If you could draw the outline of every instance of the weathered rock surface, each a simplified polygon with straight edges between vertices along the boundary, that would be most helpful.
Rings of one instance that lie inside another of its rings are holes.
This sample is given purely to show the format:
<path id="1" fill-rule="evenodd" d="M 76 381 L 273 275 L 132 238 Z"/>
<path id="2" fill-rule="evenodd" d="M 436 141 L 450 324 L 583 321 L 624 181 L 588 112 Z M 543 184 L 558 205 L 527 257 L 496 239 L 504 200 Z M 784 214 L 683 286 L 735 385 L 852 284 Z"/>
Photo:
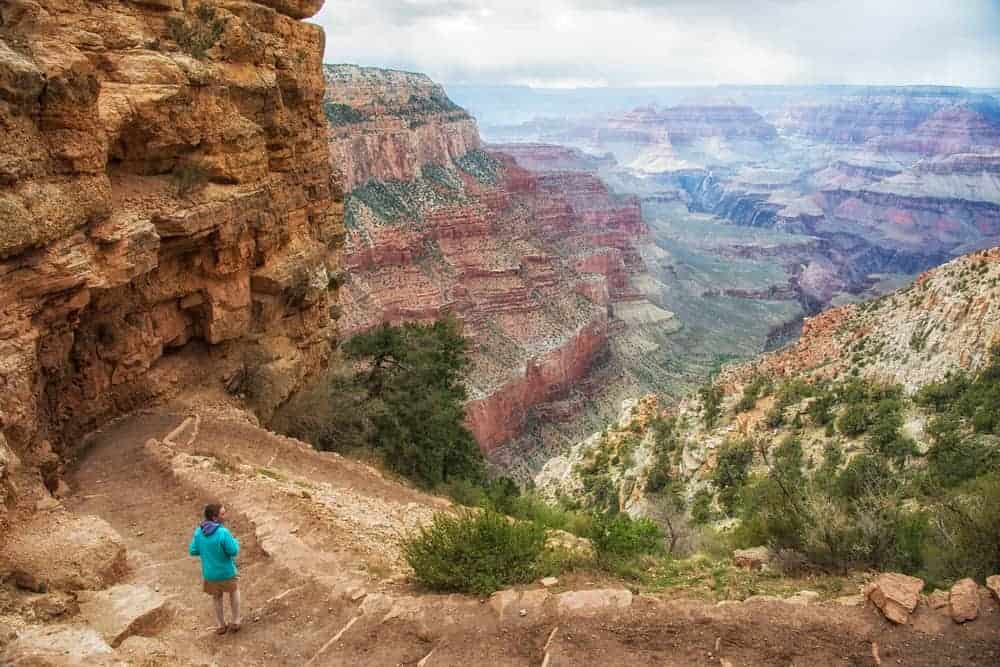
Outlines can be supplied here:
<path id="1" fill-rule="evenodd" d="M 297 20 L 317 10 L 321 0 L 278 0 L 204 4 L 169 1 L 114 3 L 21 0 L 3 3 L 0 32 L 0 232 L 0 432 L 27 466 L 40 465 L 30 454 L 37 442 L 47 438 L 61 454 L 96 425 L 196 378 L 219 385 L 239 369 L 244 348 L 255 350 L 265 373 L 279 355 L 288 390 L 323 363 L 333 331 L 326 274 L 337 269 L 336 255 L 343 233 L 327 148 L 323 114 L 322 29 Z M 285 396 L 260 396 L 263 411 Z M 204 50 L 195 36 L 211 35 Z M 55 489 L 57 474 L 46 480 Z"/>
<path id="2" fill-rule="evenodd" d="M 564 616 L 590 616 L 623 611 L 632 605 L 633 596 L 630 591 L 623 589 L 598 589 L 594 590 L 572 591 L 560 594 L 556 598 L 557 612 Z"/>
<path id="3" fill-rule="evenodd" d="M 6 568 L 22 587 L 38 591 L 49 590 L 97 590 L 118 582 L 126 572 L 126 551 L 119 535 L 109 524 L 97 517 L 56 513 L 40 515 L 11 534 L 0 549 L 0 568 Z"/>
<path id="4" fill-rule="evenodd" d="M 120 665 L 125 664 L 114 656 L 113 650 L 97 632 L 89 627 L 68 625 L 53 625 L 51 626 L 36 626 L 24 631 L 12 642 L 0 656 L 3 664 L 13 667 L 74 667 L 112 665 Z"/>
<path id="5" fill-rule="evenodd" d="M 952 619 L 957 623 L 962 623 L 975 620 L 979 616 L 980 608 L 979 586 L 974 580 L 967 578 L 956 583 L 950 590 L 949 603 L 949 608 Z"/>
<path id="6" fill-rule="evenodd" d="M 927 604 L 932 609 L 946 609 L 949 605 L 949 591 L 941 590 L 939 589 L 934 591 L 927 596 Z"/>
<path id="7" fill-rule="evenodd" d="M 904 624 L 908 622 L 909 616 L 916 608 L 920 600 L 920 594 L 925 582 L 917 578 L 895 573 L 880 574 L 866 588 L 865 594 L 881 611 L 886 618 L 896 624 Z"/>
<path id="8" fill-rule="evenodd" d="M 95 628 L 112 647 L 117 647 L 126 639 L 133 635 L 152 634 L 167 613 L 166 598 L 147 586 L 124 584 L 100 591 L 84 593 L 80 598 L 80 613 L 91 627 Z"/>
<path id="9" fill-rule="evenodd" d="M 990 590 L 999 603 L 1000 601 L 1000 575 L 995 575 L 987 578 L 986 583 L 988 590 Z"/>
<path id="10" fill-rule="evenodd" d="M 441 86 L 422 74 L 348 65 L 328 65 L 323 68 L 326 82 L 325 107 L 329 128 L 329 148 L 333 163 L 340 174 L 342 190 L 349 192 L 373 179 L 407 181 L 419 178 L 423 166 L 428 164 L 447 165 L 481 146 L 475 120 L 449 99 Z"/>

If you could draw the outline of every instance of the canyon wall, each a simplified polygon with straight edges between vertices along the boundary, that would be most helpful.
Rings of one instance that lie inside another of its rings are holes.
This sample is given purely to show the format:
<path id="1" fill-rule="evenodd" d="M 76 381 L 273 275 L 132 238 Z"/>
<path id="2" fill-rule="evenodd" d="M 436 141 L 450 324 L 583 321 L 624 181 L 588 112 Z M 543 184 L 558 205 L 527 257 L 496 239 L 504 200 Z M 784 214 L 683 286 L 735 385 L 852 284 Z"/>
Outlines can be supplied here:
<path id="1" fill-rule="evenodd" d="M 85 2 L 78 0 L 9 0 L 0 5 L 0 360 L 0 495 L 15 459 L 23 470 L 40 469 L 50 490 L 58 485 L 60 461 L 80 443 L 80 437 L 106 420 L 189 383 L 239 393 L 265 413 L 325 362 L 335 330 L 329 274 L 337 271 L 343 236 L 340 196 L 332 177 L 323 110 L 322 29 L 300 21 L 319 10 L 322 0 L 207 1 L 197 5 L 176 0 Z"/>
<path id="2" fill-rule="evenodd" d="M 448 314 L 458 317 L 473 345 L 468 425 L 483 449 L 491 454 L 522 431 L 534 408 L 565 395 L 589 374 L 607 347 L 610 307 L 635 297 L 628 278 L 643 269 L 636 245 L 646 234 L 637 199 L 617 197 L 594 175 L 579 171 L 531 172 L 505 153 L 482 150 L 474 122 L 424 76 L 348 66 L 331 66 L 326 69 L 328 104 L 339 104 L 328 127 L 331 156 L 344 170 L 347 236 L 341 324 L 345 337 L 385 322 L 430 321 Z"/>
<path id="3" fill-rule="evenodd" d="M 755 443 L 754 448 L 767 452 L 793 436 L 800 442 L 807 458 L 821 462 L 828 447 L 843 447 L 844 462 L 873 450 L 859 434 L 846 434 L 834 423 L 842 406 L 834 405 L 827 427 L 808 409 L 816 397 L 809 392 L 782 402 L 780 387 L 796 383 L 822 390 L 853 379 L 863 379 L 879 387 L 882 383 L 900 384 L 904 402 L 922 387 L 958 372 L 973 374 L 989 365 L 992 351 L 1000 344 L 1000 247 L 965 255 L 920 275 L 911 285 L 871 301 L 834 308 L 805 320 L 801 338 L 784 349 L 724 368 L 712 382 L 718 396 L 716 419 L 707 424 L 704 393 L 671 404 L 653 395 L 625 402 L 618 422 L 551 459 L 534 479 L 540 491 L 551 499 L 573 498 L 584 503 L 594 501 L 594 478 L 605 476 L 616 497 L 618 507 L 633 514 L 657 516 L 657 494 L 667 479 L 691 502 L 697 493 L 714 493 L 712 478 L 722 450 L 737 439 Z M 930 451 L 935 413 L 924 405 L 910 403 L 903 412 L 901 431 L 913 441 L 917 457 Z M 747 400 L 745 388 L 762 379 L 772 387 Z"/>
<path id="4" fill-rule="evenodd" d="M 421 167 L 427 164 L 447 164 L 481 146 L 475 121 L 462 109 L 449 100 L 443 88 L 422 74 L 351 66 L 324 66 L 326 85 L 324 108 L 329 127 L 330 153 L 344 191 L 349 192 L 371 180 L 411 180 L 419 177 Z"/>

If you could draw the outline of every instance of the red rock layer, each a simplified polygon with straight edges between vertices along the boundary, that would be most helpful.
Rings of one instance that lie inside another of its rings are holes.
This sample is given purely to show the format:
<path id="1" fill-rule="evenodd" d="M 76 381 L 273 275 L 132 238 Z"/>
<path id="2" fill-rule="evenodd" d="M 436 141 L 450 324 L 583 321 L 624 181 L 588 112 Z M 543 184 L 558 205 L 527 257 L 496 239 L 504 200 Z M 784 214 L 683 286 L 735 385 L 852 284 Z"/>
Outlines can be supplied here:
<path id="1" fill-rule="evenodd" d="M 6 439 L 28 467 L 50 457 L 48 440 L 68 445 L 100 422 L 194 378 L 218 387 L 239 368 L 244 351 L 255 350 L 261 375 L 280 363 L 280 381 L 257 395 L 263 410 L 286 397 L 298 382 L 323 364 L 334 332 L 327 287 L 343 237 L 338 192 L 333 181 L 321 111 L 323 30 L 297 20 L 317 12 L 322 0 L 278 0 L 204 3 L 204 7 L 175 0 L 132 2 L 81 2 L 74 0 L 9 0 L 0 4 L 0 295 L 0 441 Z M 202 54 L 188 37 L 196 31 L 219 34 Z"/>
<path id="2" fill-rule="evenodd" d="M 945 108 L 935 113 L 909 133 L 879 142 L 880 150 L 907 152 L 929 155 L 947 155 L 959 153 L 987 152 L 1000 150 L 1000 121 L 992 119 L 967 107 L 960 106 Z"/>
<path id="3" fill-rule="evenodd" d="M 404 220 L 382 225 L 365 223 L 349 233 L 345 261 L 351 277 L 343 292 L 343 330 L 348 335 L 383 322 L 429 321 L 451 312 L 460 318 L 474 343 L 473 398 L 468 409 L 468 424 L 484 451 L 491 452 L 522 430 L 529 411 L 563 394 L 585 377 L 607 343 L 607 304 L 613 299 L 631 298 L 628 276 L 643 269 L 635 244 L 647 231 L 641 220 L 638 200 L 614 197 L 594 175 L 575 172 L 535 174 L 518 166 L 509 156 L 495 155 L 502 165 L 502 177 L 495 186 L 462 174 L 464 200 L 425 207 L 418 220 Z"/>
<path id="4" fill-rule="evenodd" d="M 462 110 L 448 103 L 444 90 L 425 75 L 349 65 L 329 65 L 324 68 L 327 103 L 343 105 L 355 111 L 356 115 L 347 122 L 330 124 L 329 148 L 332 161 L 338 171 L 343 189 L 348 192 L 372 179 L 385 180 L 411 180 L 419 176 L 421 168 L 427 164 L 445 165 L 479 147 L 480 141 L 475 121 Z"/>
<path id="5" fill-rule="evenodd" d="M 682 144 L 698 139 L 717 137 L 731 140 L 744 139 L 759 141 L 770 141 L 777 137 L 775 128 L 749 106 L 723 105 L 686 105 L 659 109 L 637 109 L 631 112 L 612 117 L 596 131 L 599 141 L 626 141 L 638 144 Z"/>
<path id="6" fill-rule="evenodd" d="M 858 144 L 871 141 L 885 149 L 932 154 L 975 151 L 996 146 L 998 130 L 996 101 L 985 96 L 972 94 L 960 89 L 915 87 L 900 89 L 874 89 L 870 95 L 846 96 L 830 103 L 796 105 L 789 108 L 777 122 L 785 132 L 833 143 Z M 985 113 L 977 112 L 977 107 L 990 110 Z"/>

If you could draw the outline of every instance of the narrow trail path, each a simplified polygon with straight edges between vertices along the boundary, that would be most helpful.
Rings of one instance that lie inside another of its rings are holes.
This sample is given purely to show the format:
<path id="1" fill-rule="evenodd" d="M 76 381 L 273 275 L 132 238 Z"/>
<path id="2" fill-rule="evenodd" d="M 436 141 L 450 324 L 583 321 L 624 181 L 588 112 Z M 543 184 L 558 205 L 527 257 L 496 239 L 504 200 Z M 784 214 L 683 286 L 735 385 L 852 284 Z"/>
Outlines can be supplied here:
<path id="1" fill-rule="evenodd" d="M 167 653 L 134 664 L 176 667 L 195 665 L 371 665 L 544 667 L 591 665 L 730 665 L 734 667 L 782 665 L 878 665 L 872 646 L 878 644 L 881 664 L 916 666 L 1000 664 L 1000 605 L 991 602 L 978 622 L 964 626 L 929 617 L 921 628 L 892 626 L 868 608 L 830 605 L 797 606 L 780 602 L 758 602 L 718 606 L 704 602 L 639 596 L 619 614 L 567 615 L 556 610 L 556 597 L 535 588 L 537 605 L 520 596 L 505 611 L 473 598 L 426 594 L 404 580 L 395 538 L 445 506 L 442 501 L 390 481 L 362 464 L 312 450 L 299 443 L 243 423 L 208 418 L 184 422 L 188 414 L 160 411 L 135 414 L 99 431 L 68 478 L 74 493 L 65 503 L 72 513 L 97 515 L 113 525 L 127 544 L 130 568 L 126 583 L 145 584 L 168 598 L 171 612 L 152 633 Z M 229 525 L 242 543 L 240 561 L 244 622 L 241 633 L 216 637 L 210 599 L 202 593 L 198 560 L 187 556 L 187 545 L 204 503 L 218 499 L 230 507 Z M 184 424 L 171 443 L 162 444 L 164 437 Z"/>
<path id="2" fill-rule="evenodd" d="M 210 598 L 202 592 L 199 562 L 186 554 L 189 539 L 199 519 L 199 509 L 213 499 L 176 483 L 149 454 L 143 444 L 151 438 L 161 438 L 184 420 L 182 415 L 150 414 L 133 416 L 112 425 L 96 435 L 92 446 L 71 476 L 70 483 L 75 492 L 66 504 L 71 511 L 103 517 L 124 537 L 132 569 L 128 583 L 143 583 L 169 597 L 173 614 L 159 638 L 178 650 L 178 657 L 195 663 L 212 662 L 223 665 L 302 665 L 323 642 L 345 624 L 353 610 L 330 604 L 327 591 L 319 590 L 309 578 L 276 565 L 262 549 L 246 516 L 237 509 L 229 515 L 229 523 L 241 542 L 240 564 L 244 622 L 242 632 L 219 637 L 213 633 L 214 619 Z"/>

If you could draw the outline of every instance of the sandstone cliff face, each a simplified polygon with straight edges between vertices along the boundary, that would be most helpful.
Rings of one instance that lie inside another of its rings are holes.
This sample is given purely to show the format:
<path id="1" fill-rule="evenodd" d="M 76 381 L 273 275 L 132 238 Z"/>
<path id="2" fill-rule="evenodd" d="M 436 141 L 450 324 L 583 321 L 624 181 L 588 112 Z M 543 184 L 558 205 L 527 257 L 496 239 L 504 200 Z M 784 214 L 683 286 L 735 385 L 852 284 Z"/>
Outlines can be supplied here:
<path id="1" fill-rule="evenodd" d="M 342 330 L 346 336 L 385 322 L 429 321 L 450 313 L 460 318 L 474 345 L 468 425 L 483 449 L 490 453 L 521 432 L 533 409 L 566 394 L 587 375 L 608 344 L 609 305 L 634 298 L 628 277 L 643 269 L 636 243 L 647 234 L 636 199 L 615 197 L 596 176 L 578 171 L 535 173 L 522 168 L 509 155 L 482 151 L 474 122 L 425 76 L 339 66 L 327 68 L 328 104 L 340 104 L 330 114 L 330 149 L 336 163 L 345 165 L 348 282 L 344 285 Z"/>
<path id="2" fill-rule="evenodd" d="M 219 387 L 236 373 L 252 350 L 254 376 L 272 379 L 256 398 L 265 412 L 324 362 L 334 330 L 327 287 L 343 235 L 338 192 L 332 179 L 323 114 L 322 29 L 299 21 L 320 9 L 321 0 L 83 2 L 78 0 L 10 0 L 0 6 L 0 366 L 0 433 L 27 466 L 49 463 L 51 441 L 56 452 L 68 452 L 78 437 L 107 419 L 194 379 Z M 56 469 L 46 482 L 56 485 Z"/>
<path id="3" fill-rule="evenodd" d="M 371 180 L 413 180 L 419 176 L 421 167 L 427 164 L 447 164 L 481 146 L 475 121 L 462 109 L 449 100 L 442 87 L 421 74 L 344 65 L 326 65 L 324 69 L 326 88 L 324 108 L 329 125 L 329 149 L 335 167 L 340 173 L 343 190 L 349 192 Z"/>

